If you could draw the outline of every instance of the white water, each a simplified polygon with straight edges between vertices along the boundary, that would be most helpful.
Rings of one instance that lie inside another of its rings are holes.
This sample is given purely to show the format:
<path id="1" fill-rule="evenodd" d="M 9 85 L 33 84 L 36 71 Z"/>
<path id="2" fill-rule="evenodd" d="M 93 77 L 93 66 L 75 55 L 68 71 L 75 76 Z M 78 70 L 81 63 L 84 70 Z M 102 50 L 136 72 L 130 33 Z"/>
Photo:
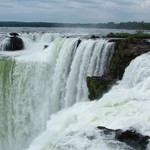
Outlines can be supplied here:
<path id="1" fill-rule="evenodd" d="M 0 51 L 4 51 L 6 49 L 7 45 L 8 43 L 9 45 L 10 40 L 7 36 L 6 34 L 0 34 Z"/>
<path id="2" fill-rule="evenodd" d="M 88 102 L 80 102 L 67 109 L 60 111 L 56 114 L 52 115 L 47 123 L 47 128 L 38 138 L 37 137 L 27 150 L 101 150 L 127 150 L 132 149 L 126 145 L 112 140 L 114 135 L 109 137 L 105 137 L 101 132 L 96 129 L 97 126 L 103 126 L 114 129 L 121 129 L 125 130 L 132 127 L 141 133 L 146 135 L 150 135 L 150 72 L 150 53 L 139 56 L 134 60 L 133 60 L 125 72 L 123 79 L 98 101 Z M 90 141 L 90 137 L 94 137 L 94 139 Z M 150 145 L 148 145 L 148 149 L 150 149 Z"/>
<path id="3" fill-rule="evenodd" d="M 23 51 L 9 52 L 1 51 L 0 54 L 1 58 L 0 63 L 0 134 L 0 147 L 4 150 L 9 150 L 13 148 L 13 150 L 21 150 L 27 146 L 38 134 L 45 130 L 46 122 L 50 115 L 64 108 L 71 106 L 79 101 L 87 101 L 87 94 L 88 96 L 85 80 L 86 76 L 95 75 L 101 75 L 107 71 L 107 67 L 110 58 L 113 52 L 113 43 L 109 43 L 105 40 L 101 39 L 97 40 L 92 40 L 82 39 L 81 44 L 77 48 L 78 38 L 62 38 L 60 35 L 47 33 L 43 34 L 33 33 L 25 34 L 27 33 L 20 33 L 20 36 L 23 40 L 25 44 L 25 48 Z M 44 45 L 49 45 L 48 48 L 44 49 Z"/>

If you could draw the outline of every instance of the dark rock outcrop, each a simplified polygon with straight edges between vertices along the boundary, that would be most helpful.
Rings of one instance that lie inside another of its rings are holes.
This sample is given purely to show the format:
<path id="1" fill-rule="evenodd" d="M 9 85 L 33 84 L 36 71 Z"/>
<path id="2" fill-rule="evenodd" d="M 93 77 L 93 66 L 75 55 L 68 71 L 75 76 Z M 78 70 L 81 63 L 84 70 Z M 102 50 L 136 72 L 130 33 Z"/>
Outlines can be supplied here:
<path id="1" fill-rule="evenodd" d="M 114 135 L 114 139 L 125 143 L 136 150 L 146 150 L 147 146 L 147 145 L 149 142 L 150 136 L 144 135 L 143 135 L 135 130 L 133 129 L 131 129 L 124 131 L 120 129 L 115 130 L 107 128 L 102 126 L 98 126 L 97 128 L 102 131 L 104 135 Z"/>
<path id="2" fill-rule="evenodd" d="M 9 33 L 10 37 L 9 36 L 10 39 L 8 44 L 7 45 L 5 50 L 7 51 L 11 51 L 22 50 L 24 48 L 24 44 L 22 39 L 19 37 L 17 36 L 19 36 L 18 33 Z"/>
<path id="3" fill-rule="evenodd" d="M 145 150 L 147 145 L 149 142 L 150 136 L 147 136 L 146 134 L 146 136 L 139 133 L 135 130 L 134 129 L 132 130 L 128 130 L 124 131 L 120 130 L 116 130 L 116 134 L 115 138 L 120 141 L 123 142 L 124 142 L 128 145 L 129 145 L 137 150 Z"/>
<path id="4" fill-rule="evenodd" d="M 101 38 L 99 36 L 95 35 L 91 35 L 90 39 L 91 38 L 92 39 Z"/>
<path id="5" fill-rule="evenodd" d="M 48 48 L 48 45 L 44 45 L 44 49 Z"/>
<path id="6" fill-rule="evenodd" d="M 107 41 L 110 42 L 117 42 L 121 40 L 121 38 L 111 38 Z"/>
<path id="7" fill-rule="evenodd" d="M 78 39 L 77 44 L 77 48 L 79 46 L 82 41 L 81 39 Z"/>
<path id="8" fill-rule="evenodd" d="M 17 50 L 21 50 L 25 47 L 24 46 L 22 39 L 18 37 L 11 37 L 10 44 L 10 50 L 14 51 Z"/>
<path id="9" fill-rule="evenodd" d="M 18 33 L 12 32 L 13 33 L 9 33 L 9 35 L 15 37 L 20 35 Z"/>
<path id="10" fill-rule="evenodd" d="M 102 97 L 103 93 L 107 92 L 110 88 L 111 86 L 115 81 L 116 80 L 114 80 L 109 76 L 103 76 L 101 77 L 95 76 L 93 77 L 87 77 L 86 80 L 87 85 L 89 92 L 88 98 L 91 100 L 97 99 Z"/>
<path id="11" fill-rule="evenodd" d="M 126 38 L 128 39 L 122 39 L 118 41 L 116 41 L 115 47 L 115 51 L 112 58 L 110 62 L 110 64 L 108 68 L 108 74 L 114 79 L 122 79 L 125 69 L 133 59 L 140 55 L 149 51 L 150 51 L 150 43 L 144 40 L 131 38 Z"/>

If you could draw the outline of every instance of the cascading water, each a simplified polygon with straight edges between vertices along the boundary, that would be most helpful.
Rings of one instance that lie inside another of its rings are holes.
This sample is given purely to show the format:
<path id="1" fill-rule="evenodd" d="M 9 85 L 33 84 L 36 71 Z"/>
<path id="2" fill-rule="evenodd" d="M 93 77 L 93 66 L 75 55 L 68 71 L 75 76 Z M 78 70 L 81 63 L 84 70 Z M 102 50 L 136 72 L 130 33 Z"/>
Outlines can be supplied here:
<path id="1" fill-rule="evenodd" d="M 9 45 L 10 41 L 10 40 L 7 36 L 6 34 L 0 34 L 0 51 L 5 51 L 5 48 L 6 50 Z"/>
<path id="2" fill-rule="evenodd" d="M 19 33 L 20 36 L 23 40 L 25 44 L 25 50 L 14 52 L 1 52 L 1 55 L 6 57 L 0 60 L 0 100 L 0 147 L 4 150 L 9 150 L 13 148 L 13 150 L 21 150 L 28 146 L 31 141 L 34 138 L 45 129 L 47 119 L 49 118 L 50 114 L 54 113 L 62 109 L 70 106 L 79 101 L 87 101 L 87 90 L 85 82 L 86 76 L 97 75 L 103 75 L 107 70 L 107 66 L 113 52 L 113 48 L 114 44 L 103 39 L 93 40 L 82 39 L 82 41 L 78 46 L 79 38 L 66 38 L 56 34 L 44 33 L 46 34 L 30 33 L 29 34 L 23 33 Z M 43 49 L 45 44 L 49 46 L 45 49 Z"/>
<path id="3" fill-rule="evenodd" d="M 69 108 L 61 111 L 51 116 L 49 121 L 47 123 L 47 127 L 46 131 L 41 134 L 30 146 L 28 150 L 86 150 L 98 150 L 102 149 L 107 150 L 132 150 L 134 149 L 123 143 L 115 141 L 113 135 L 109 136 L 106 136 L 99 131 L 96 127 L 99 126 L 103 126 L 114 129 L 121 129 L 125 130 L 132 127 L 137 130 L 141 133 L 146 135 L 150 135 L 150 118 L 149 120 L 150 112 L 149 110 L 150 106 L 150 62 L 150 53 L 147 53 L 138 57 L 134 60 L 131 63 L 127 68 L 124 75 L 123 80 L 116 85 L 106 94 L 98 101 L 88 102 L 80 102 Z M 150 149 L 150 143 L 147 148 Z"/>
<path id="4" fill-rule="evenodd" d="M 54 72 L 53 81 L 52 95 L 52 99 L 55 98 L 51 105 L 54 105 L 53 109 L 54 108 L 58 107 L 57 110 L 61 109 L 59 108 L 67 107 L 72 105 L 78 101 L 82 101 L 87 99 L 87 94 L 88 96 L 85 80 L 87 76 L 94 75 L 101 75 L 105 72 L 107 67 L 107 63 L 109 59 L 109 55 L 113 54 L 112 53 L 113 48 L 113 44 L 108 42 L 104 40 L 95 41 L 91 40 L 83 40 L 77 49 L 76 47 L 78 40 L 76 39 L 66 39 L 59 53 Z M 93 68 L 89 68 L 89 64 L 94 64 Z M 101 59 L 102 55 L 104 57 Z M 99 72 L 98 69 L 98 65 L 99 67 Z M 95 55 L 95 51 L 97 52 Z M 95 59 L 92 58 L 95 57 Z"/>

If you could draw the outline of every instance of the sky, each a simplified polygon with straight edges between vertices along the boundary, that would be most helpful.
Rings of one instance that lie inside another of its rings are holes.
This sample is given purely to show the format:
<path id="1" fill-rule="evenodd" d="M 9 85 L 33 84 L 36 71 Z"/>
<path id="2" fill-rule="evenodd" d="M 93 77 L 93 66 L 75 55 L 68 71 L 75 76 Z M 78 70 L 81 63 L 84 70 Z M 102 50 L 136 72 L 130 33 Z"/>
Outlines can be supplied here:
<path id="1" fill-rule="evenodd" d="M 0 0 L 0 21 L 14 21 L 37 22 L 48 22 L 71 23 L 99 23 L 116 22 L 139 21 L 141 21 L 150 22 L 150 0 Z"/>

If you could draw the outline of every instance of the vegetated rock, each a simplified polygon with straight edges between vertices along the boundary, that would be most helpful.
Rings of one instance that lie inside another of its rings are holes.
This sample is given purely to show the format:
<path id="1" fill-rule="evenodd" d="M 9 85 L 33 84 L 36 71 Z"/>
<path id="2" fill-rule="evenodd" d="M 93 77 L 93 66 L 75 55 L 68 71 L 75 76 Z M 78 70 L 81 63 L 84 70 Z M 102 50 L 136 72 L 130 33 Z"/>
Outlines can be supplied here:
<path id="1" fill-rule="evenodd" d="M 101 130 L 104 133 L 102 134 L 109 135 L 115 134 L 114 135 L 114 139 L 125 143 L 136 150 L 146 150 L 147 145 L 149 142 L 150 136 L 144 135 L 143 135 L 135 130 L 133 129 L 131 129 L 124 131 L 120 129 L 115 130 L 107 128 L 102 126 L 98 126 L 97 128 Z"/>
<path id="2" fill-rule="evenodd" d="M 146 41 L 141 39 L 127 38 L 128 39 L 123 39 L 116 41 L 115 47 L 115 51 L 110 62 L 110 64 L 108 68 L 108 74 L 114 79 L 122 79 L 125 69 L 133 59 L 140 55 L 149 51 L 150 51 L 150 43 Z"/>
<path id="3" fill-rule="evenodd" d="M 92 76 L 94 77 L 87 77 L 86 80 L 87 85 L 89 93 L 88 98 L 91 100 L 97 99 L 101 98 L 103 94 L 109 90 L 111 86 L 115 81 L 116 80 L 114 80 L 109 76 L 100 76 L 102 77 L 96 76 Z"/>
<path id="4" fill-rule="evenodd" d="M 7 45 L 5 50 L 8 51 L 22 50 L 24 48 L 24 44 L 22 39 L 19 37 L 17 36 L 19 36 L 18 33 L 8 33 L 12 36 L 9 37 L 10 39 L 9 43 Z"/>

